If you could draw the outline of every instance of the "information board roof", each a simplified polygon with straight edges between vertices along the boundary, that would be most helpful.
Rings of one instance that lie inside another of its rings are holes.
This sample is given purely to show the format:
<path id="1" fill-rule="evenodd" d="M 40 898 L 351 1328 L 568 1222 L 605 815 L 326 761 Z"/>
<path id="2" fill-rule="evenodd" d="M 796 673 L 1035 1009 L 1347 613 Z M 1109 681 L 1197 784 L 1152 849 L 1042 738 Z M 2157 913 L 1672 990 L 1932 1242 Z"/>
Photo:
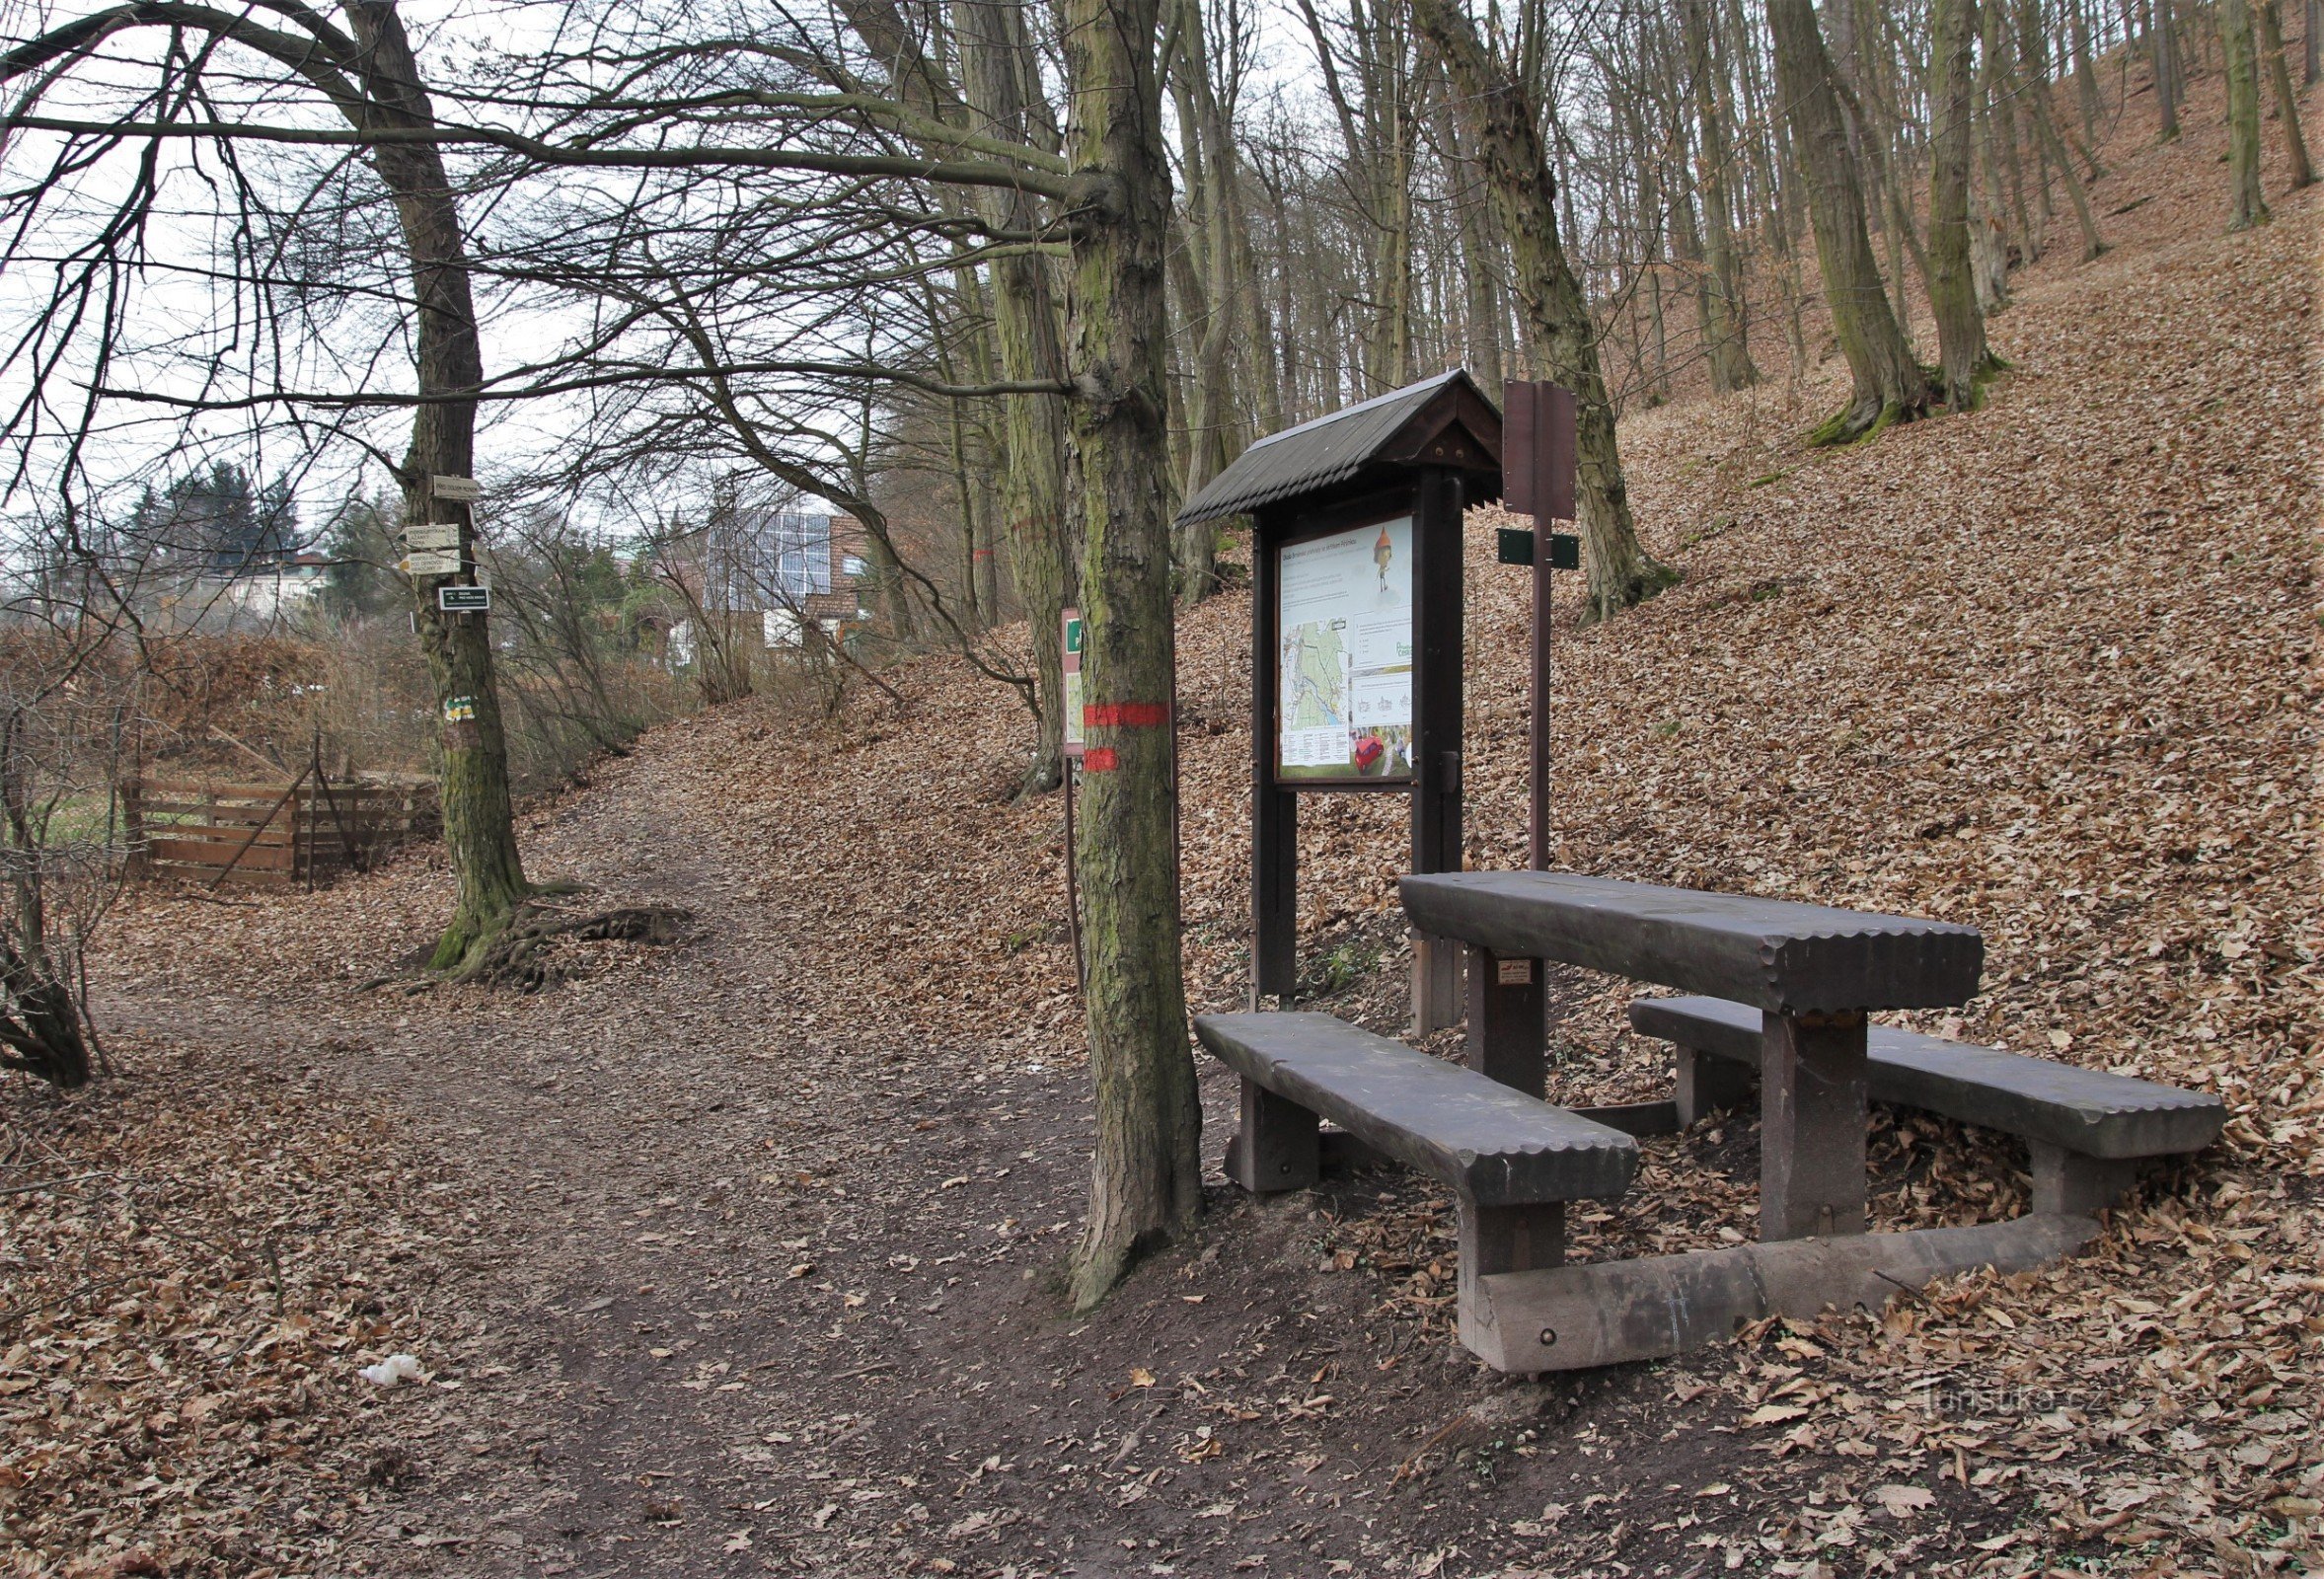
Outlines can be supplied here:
<path id="1" fill-rule="evenodd" d="M 1500 414 L 1464 371 L 1457 369 L 1261 438 L 1183 505 L 1176 520 L 1184 524 L 1248 512 L 1299 495 L 1333 488 L 1376 466 L 1449 464 L 1471 475 L 1470 503 L 1499 496 Z M 1440 434 L 1458 425 L 1463 433 L 1443 462 L 1421 452 Z"/>

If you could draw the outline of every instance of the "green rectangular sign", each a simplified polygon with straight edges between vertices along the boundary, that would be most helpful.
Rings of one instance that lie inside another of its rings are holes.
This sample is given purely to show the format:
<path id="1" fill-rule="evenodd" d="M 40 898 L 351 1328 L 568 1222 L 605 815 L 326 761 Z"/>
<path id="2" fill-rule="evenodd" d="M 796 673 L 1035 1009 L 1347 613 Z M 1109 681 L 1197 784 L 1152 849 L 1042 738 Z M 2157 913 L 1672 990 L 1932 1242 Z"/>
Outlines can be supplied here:
<path id="1" fill-rule="evenodd" d="M 1524 528 L 1499 528 L 1497 538 L 1499 564 L 1533 565 L 1536 555 L 1536 531 Z M 1555 569 L 1579 569 L 1581 564 L 1579 536 L 1552 532 L 1550 568 Z"/>

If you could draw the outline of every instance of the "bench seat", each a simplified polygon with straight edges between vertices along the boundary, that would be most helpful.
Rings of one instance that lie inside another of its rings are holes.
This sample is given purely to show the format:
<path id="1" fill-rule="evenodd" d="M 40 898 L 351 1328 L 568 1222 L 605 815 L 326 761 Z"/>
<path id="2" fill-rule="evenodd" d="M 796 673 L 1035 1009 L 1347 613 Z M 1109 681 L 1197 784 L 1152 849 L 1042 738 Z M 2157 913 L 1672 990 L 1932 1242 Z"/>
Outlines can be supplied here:
<path id="1" fill-rule="evenodd" d="M 1194 1029 L 1205 1048 L 1242 1078 L 1352 1134 L 1376 1151 L 1445 1182 L 1480 1205 L 1497 1206 L 1619 1196 L 1636 1172 L 1639 1152 L 1632 1136 L 1538 1100 L 1476 1073 L 1320 1013 L 1259 1013 L 1197 1016 Z"/>
<path id="2" fill-rule="evenodd" d="M 1637 1144 L 1629 1134 L 1556 1107 L 1478 1074 L 1320 1013 L 1265 1013 L 1198 1016 L 1193 1023 L 1200 1042 L 1240 1078 L 1240 1125 L 1228 1153 L 1229 1176 L 1253 1192 L 1277 1192 L 1311 1186 L 1317 1178 L 1321 1117 L 1329 1119 L 1369 1149 L 1452 1185 L 1459 1202 L 1459 1318 L 1464 1341 L 1476 1349 L 1479 1280 L 1489 1275 L 1555 1267 L 1564 1261 L 1566 1201 L 1616 1196 L 1626 1188 L 1639 1166 Z"/>
<path id="3" fill-rule="evenodd" d="M 1929 1112 L 2026 1138 L 2033 1153 L 2037 1210 L 2095 1210 L 2127 1188 L 2137 1160 L 2200 1151 L 2216 1139 L 2227 1114 L 2216 1095 L 1925 1035 L 1902 1028 L 1873 1025 L 1867 1029 L 1869 1094 L 1875 1099 Z M 1761 1010 L 1713 997 L 1638 999 L 1629 1006 L 1630 1022 L 1640 1033 L 1672 1042 L 1686 1052 L 1758 1068 L 1763 1023 Z M 1699 1115 L 1691 1094 L 1697 1083 L 1682 1070 L 1681 1117 L 1687 1123 Z"/>

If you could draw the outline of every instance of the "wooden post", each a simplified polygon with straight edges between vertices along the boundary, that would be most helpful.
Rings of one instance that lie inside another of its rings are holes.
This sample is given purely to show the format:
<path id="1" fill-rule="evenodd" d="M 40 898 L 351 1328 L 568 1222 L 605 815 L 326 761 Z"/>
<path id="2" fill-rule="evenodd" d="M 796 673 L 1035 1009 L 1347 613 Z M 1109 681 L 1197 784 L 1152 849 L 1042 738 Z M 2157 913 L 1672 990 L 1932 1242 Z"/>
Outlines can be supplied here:
<path id="1" fill-rule="evenodd" d="M 1318 1116 L 1245 1078 L 1240 1081 L 1239 1129 L 1228 1151 L 1226 1171 L 1234 1182 L 1256 1194 L 1312 1187 L 1318 1177 Z"/>
<path id="2" fill-rule="evenodd" d="M 1462 865 L 1462 784 L 1463 609 L 1462 483 L 1457 473 L 1432 468 L 1420 474 L 1414 512 L 1415 569 L 1413 587 L 1415 622 L 1413 783 L 1411 793 L 1411 870 L 1416 873 L 1459 871 Z M 1457 1022 L 1462 1010 L 1462 947 L 1456 942 L 1413 934 L 1413 1029 L 1422 1036 Z"/>
<path id="3" fill-rule="evenodd" d="M 1578 407 L 1573 392 L 1551 384 L 1513 380 L 1504 385 L 1504 504 L 1512 513 L 1531 514 L 1537 522 L 1533 570 L 1533 643 L 1531 667 L 1529 866 L 1536 870 L 1548 870 L 1548 811 L 1551 591 L 1554 563 L 1552 522 L 1575 517 Z"/>
<path id="4" fill-rule="evenodd" d="M 1739 1107 L 1751 1100 L 1754 1076 L 1749 1069 L 1681 1044 L 1674 1044 L 1675 1101 L 1678 1122 L 1682 1129 L 1690 1127 L 1713 1110 Z"/>
<path id="5" fill-rule="evenodd" d="M 1531 959 L 1501 959 L 1473 943 L 1467 949 L 1468 1002 L 1467 1066 L 1497 1082 L 1538 1098 L 1545 1093 L 1545 1006 L 1542 962 Z"/>
<path id="6" fill-rule="evenodd" d="M 1867 1032 L 1862 1012 L 1796 1015 L 1767 1012 L 1762 1018 L 1761 1240 L 1771 1241 L 1864 1233 L 1866 1225 Z"/>
<path id="7" fill-rule="evenodd" d="M 1277 785 L 1273 768 L 1277 737 L 1276 695 L 1279 658 L 1277 533 L 1262 519 L 1253 539 L 1252 675 L 1252 967 L 1250 1007 L 1255 1010 L 1261 997 L 1289 998 L 1295 990 L 1297 966 L 1297 793 Z"/>
<path id="8" fill-rule="evenodd" d="M 122 847 L 126 853 L 121 864 L 123 876 L 144 876 L 150 869 L 148 842 L 143 813 L 143 784 L 141 778 L 131 777 L 120 786 Z"/>

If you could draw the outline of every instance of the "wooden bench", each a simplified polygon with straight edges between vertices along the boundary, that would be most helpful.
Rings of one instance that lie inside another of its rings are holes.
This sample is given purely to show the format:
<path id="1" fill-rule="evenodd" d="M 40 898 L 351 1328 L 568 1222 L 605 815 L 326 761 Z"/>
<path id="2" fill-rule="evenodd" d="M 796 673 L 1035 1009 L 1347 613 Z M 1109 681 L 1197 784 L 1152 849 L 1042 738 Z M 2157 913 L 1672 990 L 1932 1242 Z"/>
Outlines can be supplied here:
<path id="1" fill-rule="evenodd" d="M 2134 1182 L 2141 1160 L 2200 1151 L 2215 1140 L 2226 1118 L 2224 1104 L 2214 1095 L 1875 1024 L 1866 1030 L 1869 1096 L 2018 1136 L 2029 1144 L 2035 1213 L 2091 1214 L 2116 1202 Z M 1629 1021 L 1641 1034 L 1672 1042 L 1677 1052 L 1679 1121 L 1689 1125 L 1707 1111 L 1746 1100 L 1765 1043 L 1762 1011 L 1716 997 L 1636 999 L 1629 1007 Z"/>
<path id="2" fill-rule="evenodd" d="M 1638 1150 L 1632 1137 L 1322 1013 L 1262 1013 L 1197 1016 L 1193 1024 L 1201 1044 L 1240 1078 L 1239 1131 L 1229 1150 L 1229 1175 L 1252 1192 L 1279 1192 L 1311 1186 L 1318 1176 L 1319 1119 L 1328 1119 L 1375 1152 L 1440 1179 L 1458 1194 L 1462 1311 L 1477 1278 L 1486 1274 L 1554 1266 L 1563 1260 L 1565 1202 L 1619 1196 L 1637 1171 Z"/>

